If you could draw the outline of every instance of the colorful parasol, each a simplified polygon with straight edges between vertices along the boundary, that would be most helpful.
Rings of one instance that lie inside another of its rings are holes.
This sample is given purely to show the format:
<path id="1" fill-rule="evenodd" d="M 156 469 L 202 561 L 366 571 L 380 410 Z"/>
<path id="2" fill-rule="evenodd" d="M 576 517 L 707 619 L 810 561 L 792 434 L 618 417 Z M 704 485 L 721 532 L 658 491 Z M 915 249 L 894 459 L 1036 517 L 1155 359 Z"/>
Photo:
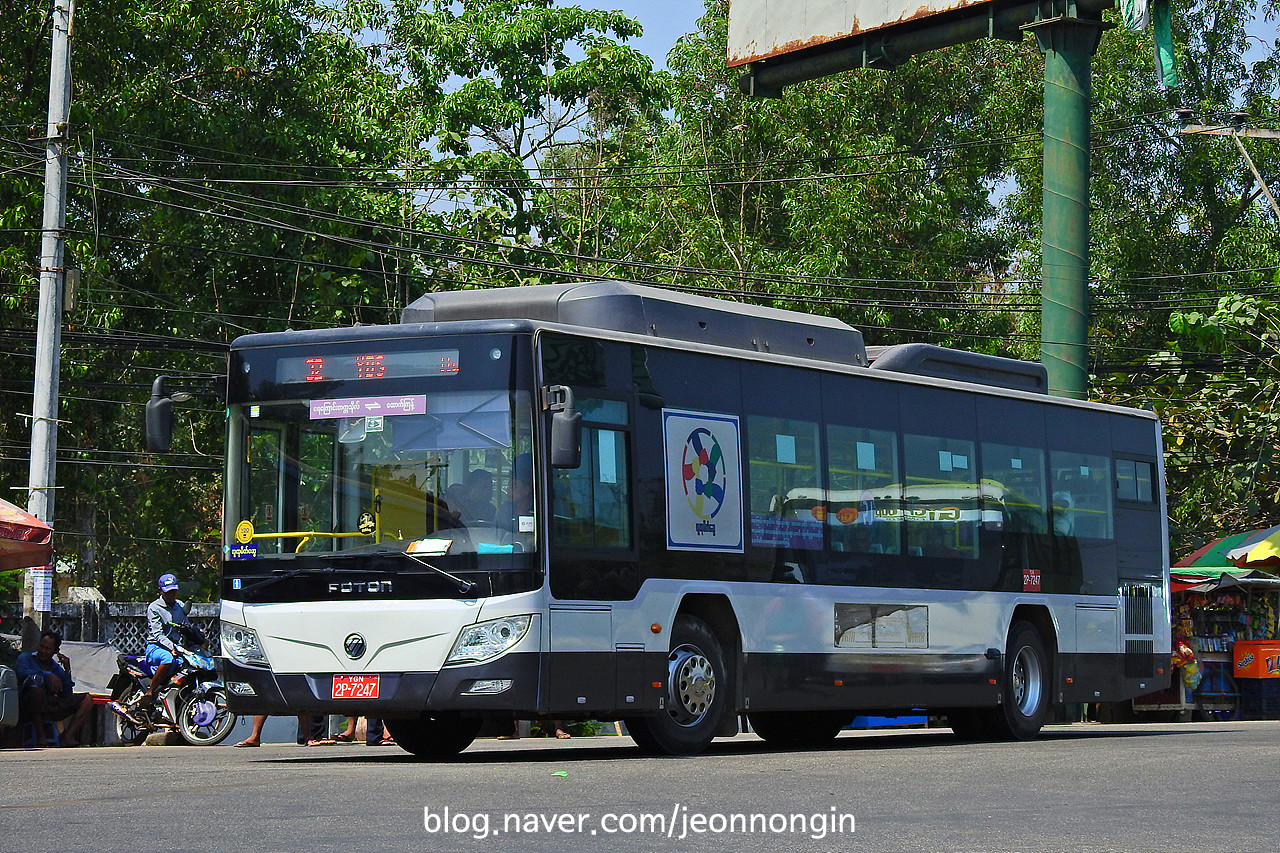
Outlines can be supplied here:
<path id="1" fill-rule="evenodd" d="M 52 528 L 16 505 L 0 498 L 0 571 L 19 569 L 48 565 L 52 558 Z"/>
<path id="2" fill-rule="evenodd" d="M 1226 557 L 1237 566 L 1244 568 L 1268 567 L 1280 566 L 1280 525 L 1272 527 L 1254 532 L 1237 546 L 1226 553 Z"/>

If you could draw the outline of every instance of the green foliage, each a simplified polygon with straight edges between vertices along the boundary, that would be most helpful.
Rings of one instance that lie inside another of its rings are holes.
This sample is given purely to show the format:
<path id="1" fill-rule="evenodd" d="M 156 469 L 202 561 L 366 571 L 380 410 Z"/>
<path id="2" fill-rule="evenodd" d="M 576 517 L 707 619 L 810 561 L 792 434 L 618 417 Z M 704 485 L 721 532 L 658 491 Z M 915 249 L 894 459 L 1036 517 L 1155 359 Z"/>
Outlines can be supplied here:
<path id="1" fill-rule="evenodd" d="M 183 409 L 173 456 L 162 458 L 139 454 L 142 404 L 156 375 L 197 376 L 222 373 L 225 343 L 242 331 L 389 319 L 408 291 L 401 257 L 369 246 L 395 246 L 395 233 L 359 222 L 398 222 L 399 199 L 331 177 L 385 175 L 398 161 L 396 92 L 387 73 L 369 62 L 355 33 L 322 4 L 311 0 L 179 0 L 142 4 L 126 0 L 79 4 L 75 26 L 68 261 L 84 270 L 77 308 L 64 317 L 55 545 L 61 557 L 79 564 L 80 582 L 98 585 L 108 598 L 150 597 L 157 573 L 168 570 L 197 579 L 211 595 L 218 561 L 222 409 Z M 20 231 L 0 233 L 0 326 L 18 346 L 7 346 L 1 369 L 9 412 L 30 411 L 31 337 L 34 325 L 42 169 L 16 168 L 0 186 L 0 215 Z M 23 0 L 0 10 L 0 113 L 14 123 L 43 126 L 48 61 L 47 4 Z M 27 424 L 13 416 L 0 420 L 0 483 L 26 483 Z M 5 169 L 42 160 L 44 151 L 8 124 Z"/>
<path id="2" fill-rule="evenodd" d="M 1194 311 L 1174 312 L 1169 323 L 1182 346 L 1157 355 L 1159 370 L 1176 370 L 1176 381 L 1166 383 L 1157 407 L 1165 426 L 1172 521 L 1179 527 L 1184 550 L 1223 533 L 1280 523 L 1280 477 L 1274 469 L 1280 429 L 1280 304 L 1260 297 L 1232 294 L 1221 297 L 1213 313 Z"/>

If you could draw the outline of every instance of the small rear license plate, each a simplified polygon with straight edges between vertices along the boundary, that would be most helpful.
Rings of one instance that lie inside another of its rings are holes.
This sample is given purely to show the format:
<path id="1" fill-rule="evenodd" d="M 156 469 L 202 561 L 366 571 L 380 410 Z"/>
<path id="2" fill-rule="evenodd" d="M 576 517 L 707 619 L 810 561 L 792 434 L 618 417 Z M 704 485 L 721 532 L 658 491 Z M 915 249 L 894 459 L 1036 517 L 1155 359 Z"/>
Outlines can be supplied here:
<path id="1" fill-rule="evenodd" d="M 336 674 L 333 679 L 332 698 L 337 699 L 377 699 L 379 695 L 379 686 L 380 676 L 376 674 L 368 675 L 348 675 Z"/>

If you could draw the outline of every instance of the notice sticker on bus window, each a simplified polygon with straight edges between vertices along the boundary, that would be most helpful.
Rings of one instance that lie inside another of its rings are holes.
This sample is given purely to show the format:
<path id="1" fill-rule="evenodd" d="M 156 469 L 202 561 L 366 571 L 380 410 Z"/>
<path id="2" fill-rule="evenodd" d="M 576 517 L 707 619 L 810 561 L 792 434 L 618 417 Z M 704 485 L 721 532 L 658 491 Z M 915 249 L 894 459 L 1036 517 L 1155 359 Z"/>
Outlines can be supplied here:
<path id="1" fill-rule="evenodd" d="M 523 533 L 531 533 L 535 532 L 535 520 L 533 516 L 523 515 L 518 517 L 518 532 Z"/>
<path id="2" fill-rule="evenodd" d="M 601 430 L 597 433 L 598 439 L 599 463 L 599 481 L 604 484 L 618 484 L 617 466 L 616 433 L 610 430 Z"/>
<path id="3" fill-rule="evenodd" d="M 862 442 L 860 441 L 856 443 L 856 464 L 859 469 L 864 470 L 872 471 L 876 470 L 875 457 L 875 445 L 870 442 Z"/>
<path id="4" fill-rule="evenodd" d="M 1017 458 L 1010 459 L 1010 464 L 1012 469 L 1019 470 L 1023 468 L 1023 463 L 1021 459 Z"/>
<path id="5" fill-rule="evenodd" d="M 777 462 L 784 464 L 796 464 L 796 437 L 789 435 L 781 435 L 776 435 L 776 448 Z"/>
<path id="6" fill-rule="evenodd" d="M 939 471 L 944 472 L 949 472 L 953 470 L 952 459 L 952 455 L 950 451 L 938 451 L 938 463 Z"/>
<path id="7" fill-rule="evenodd" d="M 952 454 L 952 465 L 955 470 L 968 470 L 968 460 L 966 455 Z"/>
<path id="8" fill-rule="evenodd" d="M 437 556 L 447 554 L 452 543 L 452 539 L 440 538 L 425 538 L 412 541 L 406 549 L 406 553 L 418 555 Z"/>

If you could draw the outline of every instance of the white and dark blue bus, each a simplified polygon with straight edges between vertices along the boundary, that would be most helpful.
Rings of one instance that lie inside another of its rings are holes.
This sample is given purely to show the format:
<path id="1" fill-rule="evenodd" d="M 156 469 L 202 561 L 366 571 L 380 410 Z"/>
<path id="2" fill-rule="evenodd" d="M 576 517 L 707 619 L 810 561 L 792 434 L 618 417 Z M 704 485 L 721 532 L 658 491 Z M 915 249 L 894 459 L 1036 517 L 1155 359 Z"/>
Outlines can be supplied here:
<path id="1" fill-rule="evenodd" d="M 450 755 L 470 745 L 485 719 L 621 719 L 639 746 L 654 753 L 696 754 L 717 736 L 737 733 L 741 715 L 770 743 L 813 745 L 834 737 L 855 714 L 927 709 L 967 738 L 1035 737 L 1055 704 L 1123 700 L 1167 683 L 1170 640 L 1167 544 L 1160 425 L 1150 413 L 1048 396 L 1041 366 L 914 343 L 869 353 L 858 330 L 831 319 L 611 282 L 434 293 L 407 307 L 399 324 L 244 336 L 231 348 L 221 619 L 225 677 L 237 712 L 364 714 L 383 717 L 400 746 L 420 756 Z"/>

